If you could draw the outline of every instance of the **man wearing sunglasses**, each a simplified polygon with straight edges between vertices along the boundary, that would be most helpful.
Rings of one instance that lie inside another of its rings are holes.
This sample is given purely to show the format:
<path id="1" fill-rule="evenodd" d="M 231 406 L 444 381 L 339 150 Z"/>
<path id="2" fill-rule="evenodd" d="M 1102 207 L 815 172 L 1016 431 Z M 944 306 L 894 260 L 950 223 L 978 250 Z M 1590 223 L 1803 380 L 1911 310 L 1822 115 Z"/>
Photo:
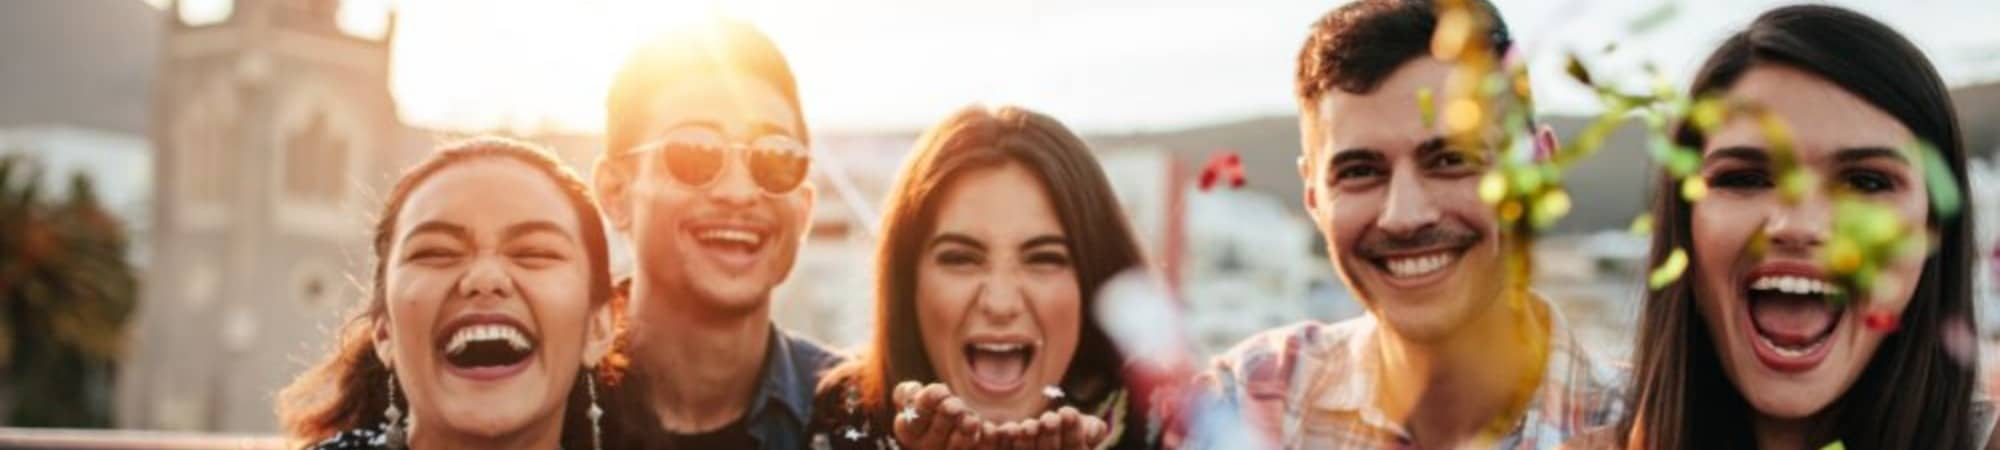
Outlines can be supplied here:
<path id="1" fill-rule="evenodd" d="M 719 21 L 683 28 L 634 51 L 617 74 L 607 101 L 606 150 L 594 168 L 593 184 L 610 226 L 630 241 L 636 261 L 629 284 L 621 283 L 629 303 L 629 347 L 634 376 L 614 399 L 630 401 L 606 415 L 627 436 L 643 436 L 642 447 L 801 449 L 818 373 L 838 358 L 818 345 L 775 328 L 769 316 L 771 290 L 789 274 L 810 220 L 816 192 L 808 182 L 808 132 L 799 106 L 795 81 L 782 54 L 761 32 L 742 22 Z M 630 423 L 652 415 L 658 423 Z"/>

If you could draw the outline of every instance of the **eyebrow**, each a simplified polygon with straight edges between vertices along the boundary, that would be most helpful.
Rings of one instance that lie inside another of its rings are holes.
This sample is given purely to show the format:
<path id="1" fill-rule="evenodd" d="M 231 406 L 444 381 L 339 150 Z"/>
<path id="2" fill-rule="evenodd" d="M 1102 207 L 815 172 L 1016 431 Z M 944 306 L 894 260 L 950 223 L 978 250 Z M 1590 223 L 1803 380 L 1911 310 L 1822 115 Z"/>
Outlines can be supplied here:
<path id="1" fill-rule="evenodd" d="M 983 250 L 985 249 L 985 245 L 970 236 L 958 233 L 946 232 L 932 238 L 926 247 L 934 247 L 949 243 L 954 243 L 972 247 Z"/>
<path id="2" fill-rule="evenodd" d="M 1903 164 L 1908 165 L 1910 160 L 1902 151 L 1884 147 L 1874 147 L 1858 147 L 1841 149 L 1834 154 L 1834 161 L 1842 163 L 1853 163 L 1876 158 L 1887 158 Z"/>
<path id="3" fill-rule="evenodd" d="M 1769 163 L 1770 157 L 1765 149 L 1746 146 L 1731 146 L 1717 149 L 1709 152 L 1703 157 L 1703 161 L 1709 161 L 1725 159 L 1737 159 L 1752 163 Z"/>
<path id="4" fill-rule="evenodd" d="M 428 233 L 439 233 L 444 234 L 463 242 L 472 242 L 472 235 L 465 227 L 455 224 L 433 220 L 422 222 L 414 226 L 403 236 L 402 240 L 406 241 L 419 234 Z"/>
<path id="5" fill-rule="evenodd" d="M 1834 153 L 1833 160 L 1839 163 L 1851 163 L 1878 158 L 1887 158 L 1907 165 L 1910 161 L 1902 152 L 1892 148 L 1871 146 L 1869 147 L 1857 147 L 1840 149 Z M 1738 146 L 1719 148 L 1705 155 L 1704 160 L 1737 159 L 1752 163 L 1767 163 L 1771 159 L 1767 150 L 1758 147 Z"/>
<path id="6" fill-rule="evenodd" d="M 533 233 L 544 232 L 556 234 L 574 243 L 575 238 L 563 228 L 550 221 L 542 220 L 534 220 L 511 225 L 502 232 L 503 240 L 509 240 Z"/>
<path id="7" fill-rule="evenodd" d="M 1367 147 L 1354 147 L 1336 151 L 1328 166 L 1338 166 L 1344 163 L 1353 162 L 1367 162 L 1380 161 L 1386 159 L 1379 150 Z M 1445 138 L 1438 136 L 1434 136 L 1419 143 L 1415 146 L 1416 157 L 1422 158 L 1445 150 L 1447 145 Z"/>
<path id="8" fill-rule="evenodd" d="M 1030 239 L 1020 245 L 1021 250 L 1026 250 L 1042 246 L 1051 245 L 1061 246 L 1067 249 L 1069 242 L 1065 237 L 1058 235 L 1041 235 Z"/>

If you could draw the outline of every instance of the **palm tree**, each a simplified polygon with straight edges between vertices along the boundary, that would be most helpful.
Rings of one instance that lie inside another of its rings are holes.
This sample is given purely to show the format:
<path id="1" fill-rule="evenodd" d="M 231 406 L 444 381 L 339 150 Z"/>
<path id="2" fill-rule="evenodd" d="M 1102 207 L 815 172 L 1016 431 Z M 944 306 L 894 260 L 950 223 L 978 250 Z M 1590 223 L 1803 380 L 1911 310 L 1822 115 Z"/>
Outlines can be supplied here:
<path id="1" fill-rule="evenodd" d="M 43 427 L 101 427 L 110 426 L 110 387 L 115 363 L 121 355 L 126 327 L 136 302 L 137 280 L 126 258 L 127 242 L 118 220 L 100 206 L 89 178 L 79 174 L 72 177 L 67 198 L 57 202 L 44 201 L 38 189 L 40 172 L 18 156 L 0 157 L 0 378 L 0 403 L 7 425 Z"/>

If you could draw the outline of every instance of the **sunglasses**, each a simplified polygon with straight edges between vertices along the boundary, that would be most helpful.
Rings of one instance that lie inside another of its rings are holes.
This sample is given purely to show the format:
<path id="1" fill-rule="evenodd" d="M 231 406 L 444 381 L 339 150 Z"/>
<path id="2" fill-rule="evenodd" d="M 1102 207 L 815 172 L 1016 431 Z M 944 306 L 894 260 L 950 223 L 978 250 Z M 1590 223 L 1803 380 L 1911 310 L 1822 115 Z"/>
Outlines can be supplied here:
<path id="1" fill-rule="evenodd" d="M 719 131 L 706 127 L 691 127 L 671 131 L 660 138 L 635 147 L 625 156 L 656 159 L 676 180 L 691 187 L 706 188 L 719 179 L 732 155 L 743 161 L 756 184 L 768 194 L 785 194 L 797 189 L 808 176 L 810 157 L 804 144 L 795 138 L 782 134 L 769 134 L 742 143 L 733 143 Z"/>

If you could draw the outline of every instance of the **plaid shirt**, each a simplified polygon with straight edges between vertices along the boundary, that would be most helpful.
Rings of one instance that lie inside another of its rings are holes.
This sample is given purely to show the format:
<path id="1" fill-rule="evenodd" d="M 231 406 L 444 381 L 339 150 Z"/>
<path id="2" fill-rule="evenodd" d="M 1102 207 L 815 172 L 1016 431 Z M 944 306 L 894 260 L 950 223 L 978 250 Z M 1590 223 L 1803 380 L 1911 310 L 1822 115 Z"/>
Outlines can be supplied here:
<path id="1" fill-rule="evenodd" d="M 1332 324 L 1304 323 L 1259 333 L 1217 358 L 1210 370 L 1199 378 L 1197 385 L 1219 396 L 1224 405 L 1235 408 L 1249 427 L 1285 449 L 1382 449 L 1411 448 L 1414 441 L 1402 425 L 1375 406 L 1378 362 L 1373 341 L 1378 325 L 1372 315 Z M 1622 372 L 1593 359 L 1579 346 L 1558 311 L 1536 296 L 1550 318 L 1550 355 L 1542 378 L 1521 419 L 1494 446 L 1503 449 L 1551 449 L 1588 430 L 1612 425 L 1624 415 Z"/>

